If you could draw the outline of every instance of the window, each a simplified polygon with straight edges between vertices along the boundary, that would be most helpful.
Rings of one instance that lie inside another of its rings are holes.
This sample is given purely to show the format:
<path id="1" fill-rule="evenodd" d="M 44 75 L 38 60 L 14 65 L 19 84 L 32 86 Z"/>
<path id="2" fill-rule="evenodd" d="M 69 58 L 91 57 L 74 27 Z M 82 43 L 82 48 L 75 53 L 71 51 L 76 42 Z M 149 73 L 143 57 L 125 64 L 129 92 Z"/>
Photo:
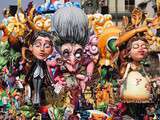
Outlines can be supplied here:
<path id="1" fill-rule="evenodd" d="M 128 11 L 132 11 L 134 9 L 135 5 L 135 0 L 125 0 L 125 10 Z"/>

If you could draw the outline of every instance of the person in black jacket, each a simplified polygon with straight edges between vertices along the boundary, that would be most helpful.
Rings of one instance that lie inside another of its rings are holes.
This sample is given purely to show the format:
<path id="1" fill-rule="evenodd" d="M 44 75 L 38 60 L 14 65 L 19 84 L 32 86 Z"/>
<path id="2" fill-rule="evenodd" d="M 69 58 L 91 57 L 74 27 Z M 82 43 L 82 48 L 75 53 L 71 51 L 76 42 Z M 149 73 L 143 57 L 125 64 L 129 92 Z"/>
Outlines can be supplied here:
<path id="1" fill-rule="evenodd" d="M 32 104 L 36 106 L 47 105 L 49 101 L 47 100 L 45 91 L 48 90 L 50 92 L 54 91 L 51 89 L 54 88 L 50 85 L 52 85 L 52 80 L 48 71 L 47 65 L 45 60 L 53 51 L 53 41 L 52 43 L 53 38 L 51 34 L 47 32 L 43 31 L 39 32 L 38 31 L 34 31 L 31 36 L 30 41 L 29 49 L 32 53 L 33 57 L 31 64 L 31 66 L 27 74 L 26 79 L 26 83 L 28 83 L 29 87 L 27 87 L 31 90 L 28 90 L 27 98 L 32 100 Z"/>

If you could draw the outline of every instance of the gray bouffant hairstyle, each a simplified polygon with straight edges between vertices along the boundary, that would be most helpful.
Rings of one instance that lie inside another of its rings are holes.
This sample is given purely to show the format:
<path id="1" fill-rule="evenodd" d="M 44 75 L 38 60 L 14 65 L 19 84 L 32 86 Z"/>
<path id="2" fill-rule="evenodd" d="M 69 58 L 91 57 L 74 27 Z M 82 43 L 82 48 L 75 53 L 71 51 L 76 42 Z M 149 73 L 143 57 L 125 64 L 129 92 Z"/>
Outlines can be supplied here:
<path id="1" fill-rule="evenodd" d="M 66 43 L 77 44 L 79 44 L 83 46 L 87 43 L 89 31 L 88 28 L 88 20 L 87 16 L 80 8 L 74 7 L 65 7 L 56 11 L 54 15 L 53 16 L 53 27 L 54 31 L 57 35 L 60 38 L 55 40 L 55 44 L 56 46 L 60 46 Z"/>

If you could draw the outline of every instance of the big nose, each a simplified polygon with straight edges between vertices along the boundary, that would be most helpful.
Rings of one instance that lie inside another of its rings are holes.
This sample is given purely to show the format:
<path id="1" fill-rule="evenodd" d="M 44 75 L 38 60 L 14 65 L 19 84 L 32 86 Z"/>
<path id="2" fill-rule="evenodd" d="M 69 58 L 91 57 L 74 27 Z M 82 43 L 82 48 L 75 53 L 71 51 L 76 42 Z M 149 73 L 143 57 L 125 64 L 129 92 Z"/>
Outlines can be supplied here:
<path id="1" fill-rule="evenodd" d="M 44 51 L 44 46 L 41 46 L 40 49 L 42 51 Z"/>
<path id="2" fill-rule="evenodd" d="M 74 55 L 71 55 L 69 59 L 70 64 L 73 65 L 76 63 L 76 60 Z"/>

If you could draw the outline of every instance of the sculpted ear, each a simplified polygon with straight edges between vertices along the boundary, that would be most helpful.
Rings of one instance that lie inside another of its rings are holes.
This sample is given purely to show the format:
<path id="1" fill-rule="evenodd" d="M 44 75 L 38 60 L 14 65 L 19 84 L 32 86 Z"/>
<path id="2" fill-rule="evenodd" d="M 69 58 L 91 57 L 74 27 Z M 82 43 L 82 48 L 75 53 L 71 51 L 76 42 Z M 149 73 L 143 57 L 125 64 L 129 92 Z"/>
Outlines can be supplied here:
<path id="1" fill-rule="evenodd" d="M 33 47 L 31 44 L 29 47 L 30 52 L 31 50 L 32 52 Z"/>

